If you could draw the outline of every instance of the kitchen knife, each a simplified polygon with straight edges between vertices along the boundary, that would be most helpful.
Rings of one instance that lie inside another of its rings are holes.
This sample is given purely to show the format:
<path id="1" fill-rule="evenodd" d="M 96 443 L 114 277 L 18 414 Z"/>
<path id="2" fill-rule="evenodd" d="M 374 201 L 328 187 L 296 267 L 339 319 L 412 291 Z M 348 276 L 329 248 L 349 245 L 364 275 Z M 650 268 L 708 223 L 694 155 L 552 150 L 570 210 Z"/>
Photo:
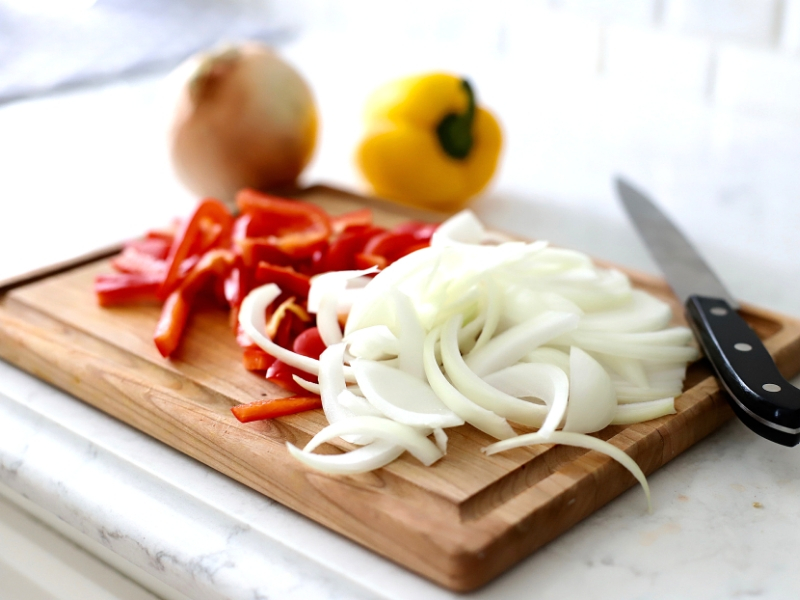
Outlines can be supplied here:
<path id="1" fill-rule="evenodd" d="M 617 178 L 616 183 L 619 195 L 628 213 L 673 290 L 685 307 L 687 320 L 720 381 L 728 393 L 728 400 L 736 415 L 752 430 L 766 439 L 787 446 L 796 446 L 800 440 L 800 391 L 789 383 L 780 373 L 772 358 L 756 334 L 739 315 L 737 303 L 685 237 L 650 199 L 621 178 Z"/>

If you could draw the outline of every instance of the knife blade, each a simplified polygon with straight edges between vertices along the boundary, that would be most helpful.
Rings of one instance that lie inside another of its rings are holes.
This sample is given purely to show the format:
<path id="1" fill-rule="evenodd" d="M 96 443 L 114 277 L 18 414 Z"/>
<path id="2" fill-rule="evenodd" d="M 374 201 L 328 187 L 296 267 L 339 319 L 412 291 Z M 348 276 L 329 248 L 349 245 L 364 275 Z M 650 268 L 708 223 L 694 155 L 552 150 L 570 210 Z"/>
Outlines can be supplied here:
<path id="1" fill-rule="evenodd" d="M 706 356 L 727 393 L 728 402 L 742 422 L 759 435 L 780 445 L 795 446 L 800 442 L 800 392 L 781 375 L 774 361 L 755 332 L 738 313 L 738 304 L 719 279 L 688 240 L 651 199 L 619 176 L 616 183 L 618 194 L 638 232 L 675 293 L 684 305 L 687 320 Z"/>

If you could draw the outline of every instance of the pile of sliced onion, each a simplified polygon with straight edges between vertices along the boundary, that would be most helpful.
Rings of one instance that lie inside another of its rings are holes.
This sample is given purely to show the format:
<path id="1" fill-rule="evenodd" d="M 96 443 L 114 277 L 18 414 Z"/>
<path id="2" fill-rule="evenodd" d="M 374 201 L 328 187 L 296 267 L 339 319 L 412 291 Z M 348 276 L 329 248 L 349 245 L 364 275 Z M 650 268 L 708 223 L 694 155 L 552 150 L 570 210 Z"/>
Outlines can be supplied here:
<path id="1" fill-rule="evenodd" d="M 622 272 L 597 267 L 584 253 L 551 247 L 545 242 L 526 243 L 506 240 L 488 233 L 471 211 L 463 211 L 438 227 L 429 247 L 415 252 L 378 271 L 330 273 L 313 279 L 309 303 L 327 347 L 318 361 L 276 346 L 263 333 L 265 307 L 281 292 L 273 283 L 253 291 L 244 302 L 238 318 L 250 338 L 281 360 L 318 378 L 318 385 L 297 377 L 299 384 L 320 395 L 329 424 L 301 450 L 287 443 L 292 455 L 310 467 L 332 473 L 359 473 L 384 466 L 406 451 L 427 466 L 446 454 L 447 428 L 468 424 L 501 441 L 483 449 L 487 455 L 524 445 L 548 443 L 572 445 L 599 451 L 622 463 L 642 484 L 650 501 L 646 481 L 640 467 L 616 446 L 590 435 L 610 425 L 635 423 L 675 413 L 674 400 L 681 392 L 688 362 L 698 357 L 688 328 L 670 326 L 671 310 L 667 304 L 633 287 Z M 313 453 L 314 448 L 337 437 L 360 447 L 333 456 Z M 348 314 L 344 331 L 338 326 L 340 314 Z"/>

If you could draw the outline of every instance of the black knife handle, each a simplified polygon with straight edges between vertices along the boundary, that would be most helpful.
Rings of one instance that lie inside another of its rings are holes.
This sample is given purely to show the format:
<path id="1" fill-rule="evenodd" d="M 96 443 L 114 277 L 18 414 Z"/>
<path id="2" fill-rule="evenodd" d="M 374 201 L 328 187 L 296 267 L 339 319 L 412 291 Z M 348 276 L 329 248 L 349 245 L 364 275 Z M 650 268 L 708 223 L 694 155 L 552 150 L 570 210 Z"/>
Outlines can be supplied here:
<path id="1" fill-rule="evenodd" d="M 800 440 L 800 391 L 788 382 L 780 373 L 772 358 L 756 334 L 734 309 L 723 299 L 693 295 L 686 300 L 686 311 L 691 325 L 706 355 L 728 393 L 728 401 L 739 418 L 751 429 L 766 439 L 787 446 L 796 446 Z"/>

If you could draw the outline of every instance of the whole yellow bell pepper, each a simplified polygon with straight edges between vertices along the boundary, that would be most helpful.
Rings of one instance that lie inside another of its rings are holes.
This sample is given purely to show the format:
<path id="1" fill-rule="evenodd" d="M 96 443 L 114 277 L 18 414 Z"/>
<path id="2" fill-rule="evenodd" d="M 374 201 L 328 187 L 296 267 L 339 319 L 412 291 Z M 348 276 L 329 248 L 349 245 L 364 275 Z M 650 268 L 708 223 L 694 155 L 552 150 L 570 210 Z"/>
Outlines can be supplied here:
<path id="1" fill-rule="evenodd" d="M 490 112 L 476 105 L 474 90 L 467 80 L 446 73 L 434 73 L 401 79 L 379 89 L 369 100 L 366 109 L 367 133 L 357 149 L 356 161 L 361 173 L 378 196 L 405 204 L 448 212 L 460 209 L 489 183 L 497 167 L 502 145 L 502 132 L 497 120 Z"/>

